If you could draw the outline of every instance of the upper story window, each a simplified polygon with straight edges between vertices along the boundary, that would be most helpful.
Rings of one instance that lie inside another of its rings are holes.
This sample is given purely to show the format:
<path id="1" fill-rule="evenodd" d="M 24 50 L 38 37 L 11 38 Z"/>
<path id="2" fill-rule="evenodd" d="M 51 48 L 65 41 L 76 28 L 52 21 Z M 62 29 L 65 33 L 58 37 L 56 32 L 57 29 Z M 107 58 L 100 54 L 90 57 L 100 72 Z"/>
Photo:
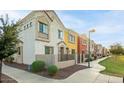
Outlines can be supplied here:
<path id="1" fill-rule="evenodd" d="M 18 55 L 21 55 L 21 50 L 19 46 L 18 49 Z"/>
<path id="2" fill-rule="evenodd" d="M 27 24 L 27 30 L 29 28 L 29 24 Z"/>
<path id="3" fill-rule="evenodd" d="M 28 28 L 32 27 L 32 22 L 29 23 L 24 26 L 24 30 L 28 29 Z"/>
<path id="4" fill-rule="evenodd" d="M 58 37 L 59 39 L 63 39 L 63 31 L 59 30 L 58 31 Z"/>
<path id="5" fill-rule="evenodd" d="M 26 28 L 26 26 L 24 26 L 24 31 Z"/>
<path id="6" fill-rule="evenodd" d="M 45 34 L 48 34 L 48 25 L 40 22 L 39 25 L 39 31 Z"/>
<path id="7" fill-rule="evenodd" d="M 69 41 L 73 43 L 75 43 L 75 36 L 74 36 L 70 34 L 69 35 Z"/>
<path id="8" fill-rule="evenodd" d="M 30 22 L 30 27 L 32 27 L 32 22 Z"/>
<path id="9" fill-rule="evenodd" d="M 81 40 L 81 44 L 84 45 L 88 44 L 87 43 L 87 41 L 85 40 Z"/>

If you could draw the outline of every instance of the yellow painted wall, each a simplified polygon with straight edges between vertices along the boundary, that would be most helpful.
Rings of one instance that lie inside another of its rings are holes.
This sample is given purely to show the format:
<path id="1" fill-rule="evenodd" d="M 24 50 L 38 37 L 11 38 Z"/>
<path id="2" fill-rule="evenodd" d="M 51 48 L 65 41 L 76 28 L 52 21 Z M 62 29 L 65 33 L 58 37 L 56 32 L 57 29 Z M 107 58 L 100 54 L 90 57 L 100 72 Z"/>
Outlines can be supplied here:
<path id="1" fill-rule="evenodd" d="M 65 30 L 67 31 L 64 31 L 64 41 L 69 49 L 70 50 L 71 49 L 75 49 L 76 54 L 77 53 L 77 49 L 78 39 L 78 34 L 75 32 L 69 30 Z M 69 33 L 72 33 L 75 37 L 75 43 L 73 43 L 69 42 Z"/>

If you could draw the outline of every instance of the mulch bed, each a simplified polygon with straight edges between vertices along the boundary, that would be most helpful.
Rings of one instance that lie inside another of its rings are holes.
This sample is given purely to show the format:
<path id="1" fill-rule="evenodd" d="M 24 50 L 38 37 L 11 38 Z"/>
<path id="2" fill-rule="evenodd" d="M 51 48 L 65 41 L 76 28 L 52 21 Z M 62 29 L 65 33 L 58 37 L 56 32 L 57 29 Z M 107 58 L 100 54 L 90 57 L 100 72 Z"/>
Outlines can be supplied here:
<path id="1" fill-rule="evenodd" d="M 28 69 L 28 65 L 24 64 L 21 64 L 13 62 L 4 62 L 4 64 L 12 67 L 20 69 L 25 70 L 27 71 Z"/>
<path id="2" fill-rule="evenodd" d="M 8 76 L 4 74 L 2 74 L 2 83 L 17 83 L 17 81 Z"/>
<path id="3" fill-rule="evenodd" d="M 35 74 L 45 77 L 55 79 L 64 79 L 70 76 L 74 73 L 80 70 L 82 70 L 88 68 L 87 66 L 79 65 L 75 65 L 61 69 L 59 69 L 59 70 L 56 74 L 55 76 L 50 76 L 48 73 L 47 69 L 44 69 L 42 72 L 34 73 Z M 24 70 L 29 72 L 28 69 L 28 65 L 24 64 L 12 63 L 8 62 L 4 62 L 5 64 L 6 65 L 14 67 L 20 69 Z M 32 73 L 34 72 L 31 72 Z"/>
<path id="4" fill-rule="evenodd" d="M 64 79 L 70 76 L 74 73 L 80 70 L 82 70 L 88 68 L 88 67 L 81 65 L 75 65 L 61 69 L 59 69 L 59 70 L 56 74 L 55 76 L 50 76 L 47 71 L 48 70 L 45 70 L 41 72 L 35 73 L 37 74 L 48 78 L 59 79 Z"/>

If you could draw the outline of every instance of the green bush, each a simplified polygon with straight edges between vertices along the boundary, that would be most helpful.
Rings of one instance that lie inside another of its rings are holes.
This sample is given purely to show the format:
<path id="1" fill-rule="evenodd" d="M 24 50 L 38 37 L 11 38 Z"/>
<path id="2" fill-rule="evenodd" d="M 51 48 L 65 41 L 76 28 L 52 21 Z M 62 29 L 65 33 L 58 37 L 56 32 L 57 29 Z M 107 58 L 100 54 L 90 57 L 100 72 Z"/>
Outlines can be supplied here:
<path id="1" fill-rule="evenodd" d="M 10 56 L 6 58 L 5 57 L 5 62 L 13 62 L 14 61 L 14 57 Z"/>
<path id="2" fill-rule="evenodd" d="M 31 66 L 31 70 L 34 72 L 38 72 L 42 71 L 45 67 L 45 62 L 44 61 L 36 60 L 38 61 L 34 61 Z"/>
<path id="3" fill-rule="evenodd" d="M 89 59 L 88 58 L 84 61 L 89 62 Z M 93 61 L 92 57 L 91 59 L 90 57 L 90 61 Z"/>
<path id="4" fill-rule="evenodd" d="M 48 71 L 49 75 L 55 75 L 58 71 L 58 70 L 57 66 L 53 65 L 52 65 L 48 67 Z"/>

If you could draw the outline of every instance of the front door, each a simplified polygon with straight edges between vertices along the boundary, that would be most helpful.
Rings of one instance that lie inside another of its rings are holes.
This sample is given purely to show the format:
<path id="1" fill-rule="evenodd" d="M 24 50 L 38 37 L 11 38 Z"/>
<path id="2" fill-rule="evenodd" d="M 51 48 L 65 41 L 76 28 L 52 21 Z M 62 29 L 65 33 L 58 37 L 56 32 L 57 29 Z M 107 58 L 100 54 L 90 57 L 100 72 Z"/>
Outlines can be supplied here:
<path id="1" fill-rule="evenodd" d="M 81 62 L 84 62 L 84 51 L 82 51 L 81 59 L 82 57 Z"/>
<path id="2" fill-rule="evenodd" d="M 17 63 L 23 63 L 23 46 L 19 46 L 21 47 L 18 47 L 18 54 L 16 55 L 18 55 L 17 59 Z"/>
<path id="3" fill-rule="evenodd" d="M 63 61 L 64 55 L 64 47 L 60 47 L 60 55 L 61 61 Z"/>

